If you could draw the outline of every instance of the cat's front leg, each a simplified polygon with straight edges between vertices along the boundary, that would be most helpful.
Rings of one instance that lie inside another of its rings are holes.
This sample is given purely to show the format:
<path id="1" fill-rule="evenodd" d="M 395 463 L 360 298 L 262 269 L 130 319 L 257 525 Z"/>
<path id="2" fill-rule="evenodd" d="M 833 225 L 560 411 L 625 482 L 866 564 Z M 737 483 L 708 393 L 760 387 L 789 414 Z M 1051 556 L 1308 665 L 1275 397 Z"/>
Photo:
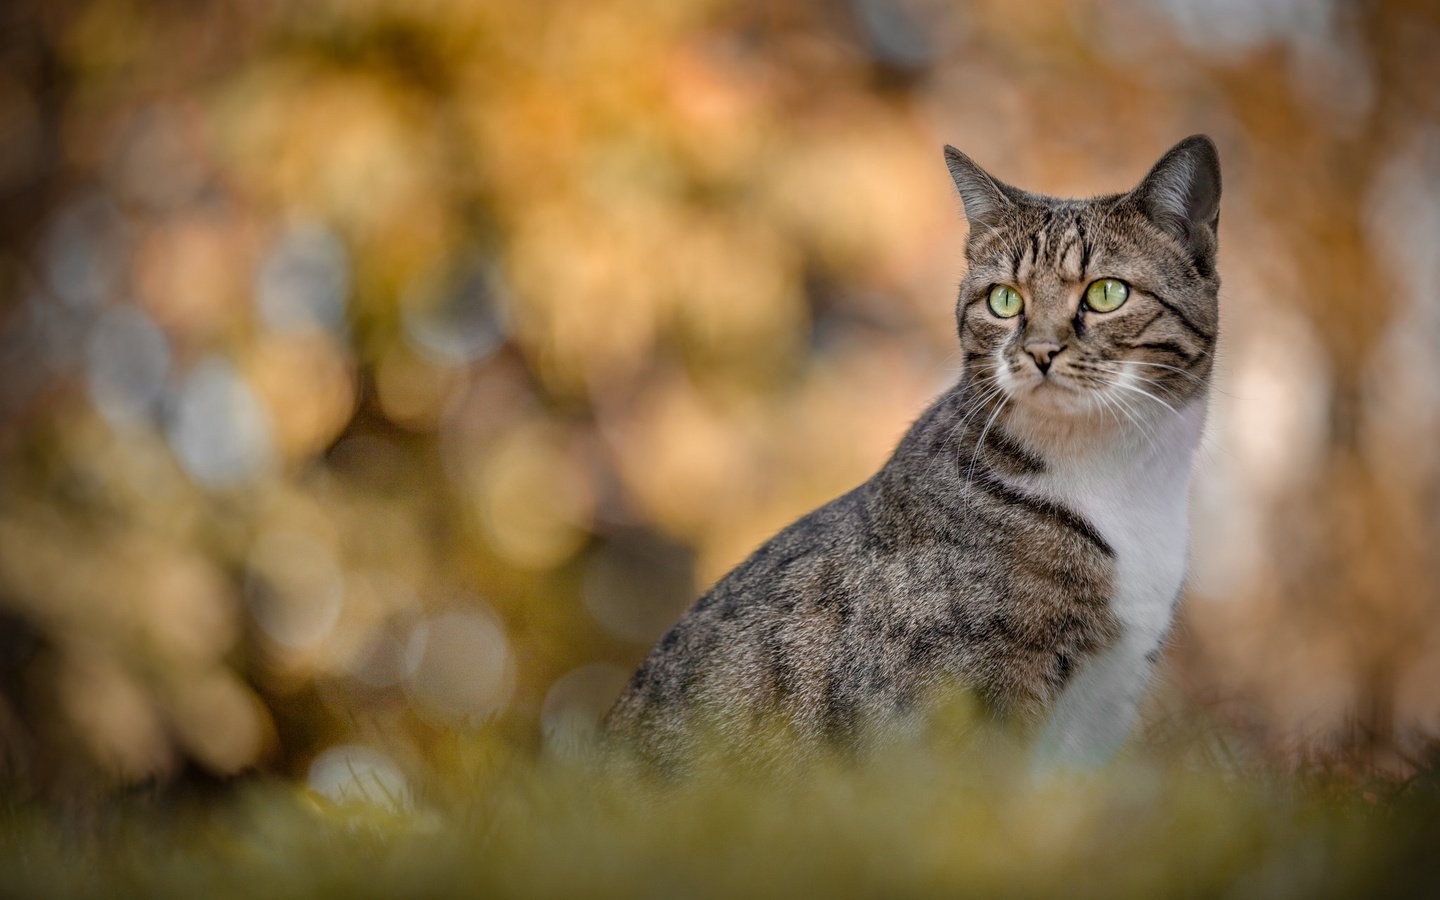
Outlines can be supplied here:
<path id="1" fill-rule="evenodd" d="M 1102 765 L 1110 760 L 1129 735 L 1151 674 L 1153 652 L 1160 644 L 1160 638 L 1130 631 L 1108 648 L 1086 661 L 1060 695 L 1050 713 L 1035 749 L 1035 765 L 1040 770 L 1059 768 L 1089 768 Z"/>

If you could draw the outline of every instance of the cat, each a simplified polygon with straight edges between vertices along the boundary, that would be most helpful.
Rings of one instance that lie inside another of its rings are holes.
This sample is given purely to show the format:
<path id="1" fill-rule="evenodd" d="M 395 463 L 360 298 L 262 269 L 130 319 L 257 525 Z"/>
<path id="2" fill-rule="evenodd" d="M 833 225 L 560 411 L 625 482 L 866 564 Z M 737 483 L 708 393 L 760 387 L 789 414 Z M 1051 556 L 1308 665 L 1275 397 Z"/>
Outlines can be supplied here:
<path id="1" fill-rule="evenodd" d="M 957 684 L 972 691 L 996 718 L 1029 723 L 1039 758 L 1085 765 L 1107 761 L 1127 736 L 1178 605 L 1187 556 L 1187 493 L 1206 412 L 1218 324 L 1219 158 L 1212 140 L 1196 134 L 1167 151 L 1133 191 L 1083 200 L 1057 199 L 1007 186 L 950 145 L 943 152 L 970 226 L 956 311 L 964 365 L 959 380 L 919 417 L 877 475 L 787 527 L 714 585 L 653 647 L 606 718 L 605 734 L 652 761 L 678 761 L 694 750 L 703 717 L 707 735 L 741 747 L 762 721 L 778 717 L 799 746 L 847 745 L 868 732 L 913 720 L 929 693 Z"/>

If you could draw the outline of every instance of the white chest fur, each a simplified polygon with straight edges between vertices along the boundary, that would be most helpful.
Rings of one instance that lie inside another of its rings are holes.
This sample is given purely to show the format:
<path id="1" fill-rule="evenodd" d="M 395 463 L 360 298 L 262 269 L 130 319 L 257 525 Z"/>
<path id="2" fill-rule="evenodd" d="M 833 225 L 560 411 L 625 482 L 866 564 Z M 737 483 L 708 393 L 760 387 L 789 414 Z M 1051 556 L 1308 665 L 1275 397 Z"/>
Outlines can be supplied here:
<path id="1" fill-rule="evenodd" d="M 1061 503 L 1088 519 L 1115 552 L 1115 582 L 1110 605 L 1123 630 L 1117 643 L 1083 664 L 1057 701 L 1040 746 L 1042 758 L 1084 764 L 1106 760 L 1127 735 L 1150 674 L 1149 655 L 1159 646 L 1170 626 L 1185 570 L 1188 544 L 1187 501 L 1192 465 L 1206 415 L 1203 397 L 1176 412 L 1167 411 L 1101 449 L 1050 462 L 1044 474 L 1016 482 L 1017 487 Z"/>
<path id="2" fill-rule="evenodd" d="M 1187 501 L 1194 453 L 1203 427 L 1205 411 L 1204 402 L 1199 399 L 1177 413 L 1150 423 L 1152 432 L 1128 436 L 1103 453 L 1065 458 L 1050 464 L 1046 472 L 1021 485 L 1025 489 L 1054 500 L 1079 513 L 1096 528 L 1115 552 L 1116 570 L 1112 609 L 1126 630 L 1159 641 L 1169 624 L 1172 602 L 1183 581 L 1188 543 Z"/>

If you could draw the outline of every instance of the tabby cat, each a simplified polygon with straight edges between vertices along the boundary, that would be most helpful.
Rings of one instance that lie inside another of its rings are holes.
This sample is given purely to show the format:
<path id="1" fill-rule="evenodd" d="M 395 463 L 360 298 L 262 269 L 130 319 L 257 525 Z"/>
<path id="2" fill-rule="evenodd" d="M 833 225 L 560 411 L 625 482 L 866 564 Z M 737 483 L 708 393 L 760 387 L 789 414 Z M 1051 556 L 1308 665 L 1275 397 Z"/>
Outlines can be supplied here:
<path id="1" fill-rule="evenodd" d="M 1215 145 L 1197 134 L 1172 147 L 1131 192 L 1082 200 L 1056 199 L 1007 186 L 949 145 L 944 153 L 970 225 L 956 314 L 965 367 L 957 382 L 920 416 L 876 476 L 784 529 L 710 589 L 653 648 L 606 719 L 606 732 L 653 760 L 678 759 L 692 749 L 701 717 L 727 742 L 741 746 L 759 722 L 779 717 L 798 741 L 816 748 L 916 718 L 922 700 L 949 684 L 970 688 L 997 717 L 1032 723 L 1042 757 L 1084 763 L 1106 760 L 1126 737 L 1174 613 L 1187 563 L 1187 489 L 1206 411 L 1218 321 L 1217 232 L 1221 174 Z"/>

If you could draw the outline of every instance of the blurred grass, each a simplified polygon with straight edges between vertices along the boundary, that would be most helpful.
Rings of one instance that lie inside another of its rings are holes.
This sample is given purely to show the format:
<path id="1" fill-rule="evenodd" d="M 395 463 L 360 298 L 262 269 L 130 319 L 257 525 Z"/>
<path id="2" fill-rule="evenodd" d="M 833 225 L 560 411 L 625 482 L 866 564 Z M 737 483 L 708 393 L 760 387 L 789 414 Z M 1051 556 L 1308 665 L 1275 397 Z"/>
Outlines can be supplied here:
<path id="1" fill-rule="evenodd" d="M 338 804 L 270 779 L 247 782 L 214 797 L 136 794 L 77 820 L 14 805 L 0 814 L 0 871 L 4 893 L 15 896 L 310 897 L 463 895 L 538 897 L 904 896 L 1261 897 L 1433 896 L 1439 888 L 1440 784 L 1433 769 L 1401 783 L 1365 784 L 1319 774 L 1291 775 L 1200 762 L 1193 751 L 1151 746 L 1099 771 L 1030 774 L 1016 745 L 1001 736 L 986 735 L 964 742 L 929 740 L 897 745 L 863 761 L 825 760 L 796 773 L 717 760 L 681 784 L 641 783 L 613 767 L 508 754 L 483 736 L 456 741 L 449 775 L 429 783 L 413 801 L 359 788 Z"/>

